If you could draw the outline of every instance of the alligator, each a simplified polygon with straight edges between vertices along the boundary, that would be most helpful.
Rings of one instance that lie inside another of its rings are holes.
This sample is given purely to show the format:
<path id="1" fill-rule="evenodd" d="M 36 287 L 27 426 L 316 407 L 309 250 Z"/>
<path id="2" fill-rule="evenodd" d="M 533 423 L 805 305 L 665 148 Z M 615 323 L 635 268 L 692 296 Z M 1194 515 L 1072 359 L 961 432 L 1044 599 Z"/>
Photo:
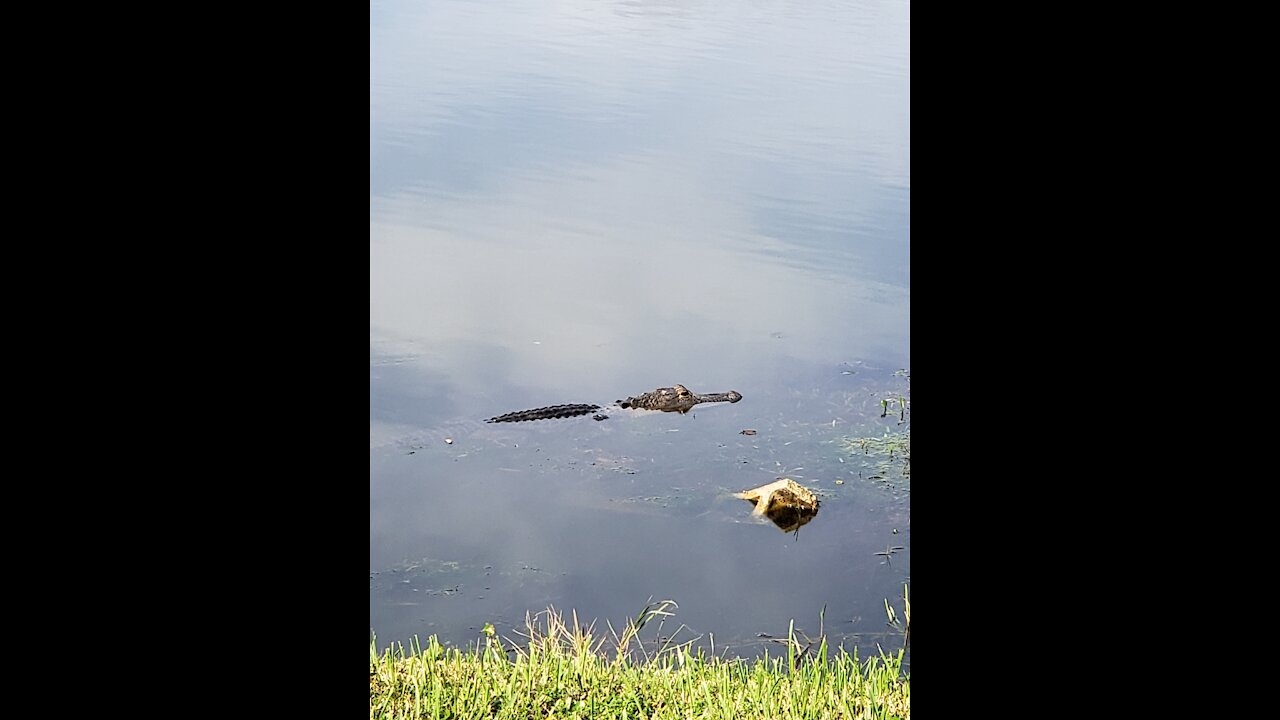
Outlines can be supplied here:
<path id="1" fill-rule="evenodd" d="M 702 394 L 694 393 L 682 385 L 677 384 L 672 387 L 657 388 L 653 391 L 613 402 L 615 406 L 625 409 L 638 409 L 685 413 L 700 403 L 721 402 L 735 403 L 742 399 L 742 394 L 732 390 L 724 393 Z M 527 421 L 573 417 L 587 414 L 603 409 L 597 404 L 562 404 L 512 412 L 490 418 L 484 422 L 490 423 Z M 593 419 L 600 421 L 607 419 L 608 415 L 596 414 Z"/>

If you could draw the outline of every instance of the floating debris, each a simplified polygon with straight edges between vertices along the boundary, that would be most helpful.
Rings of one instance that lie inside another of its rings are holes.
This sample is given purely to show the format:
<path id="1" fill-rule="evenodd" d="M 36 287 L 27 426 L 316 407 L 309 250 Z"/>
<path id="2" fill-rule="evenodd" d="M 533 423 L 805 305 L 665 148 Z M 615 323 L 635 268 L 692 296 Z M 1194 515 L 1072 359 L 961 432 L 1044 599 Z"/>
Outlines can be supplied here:
<path id="1" fill-rule="evenodd" d="M 886 546 L 886 550 L 874 553 L 874 555 L 885 557 L 881 564 L 887 564 L 891 565 L 891 556 L 898 551 L 906 548 L 903 546 L 890 546 Z"/>
<path id="2" fill-rule="evenodd" d="M 444 440 L 446 444 L 453 444 L 453 442 L 454 442 L 452 438 L 446 437 Z"/>
<path id="3" fill-rule="evenodd" d="M 775 482 L 749 490 L 733 494 L 739 498 L 750 502 L 755 506 L 752 515 L 767 517 L 784 532 L 792 532 L 811 521 L 818 511 L 820 503 L 811 491 L 788 478 L 780 478 Z"/>

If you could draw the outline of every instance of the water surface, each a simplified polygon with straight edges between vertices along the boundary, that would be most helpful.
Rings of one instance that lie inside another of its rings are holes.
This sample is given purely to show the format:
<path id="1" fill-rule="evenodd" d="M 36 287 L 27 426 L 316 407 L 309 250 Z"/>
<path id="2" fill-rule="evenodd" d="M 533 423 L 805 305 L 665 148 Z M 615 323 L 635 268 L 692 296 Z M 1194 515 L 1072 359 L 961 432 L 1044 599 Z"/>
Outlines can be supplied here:
<path id="1" fill-rule="evenodd" d="M 370 625 L 381 643 L 434 634 L 457 645 L 472 642 L 487 621 L 506 634 L 549 605 L 618 625 L 653 597 L 680 603 L 664 632 L 753 655 L 791 622 L 816 635 L 821 614 L 828 637 L 867 649 L 886 639 L 884 600 L 900 602 L 910 568 L 909 478 L 882 457 L 849 453 L 846 439 L 904 431 L 898 409 L 881 418 L 883 398 L 909 397 L 909 291 L 909 4 L 902 2 L 390 2 L 371 4 L 370 113 Z M 584 417 L 500 426 L 480 421 L 513 410 L 560 403 L 604 403 L 677 382 L 699 392 L 740 391 L 741 403 L 700 406 L 688 415 L 611 410 L 603 423 Z M 796 534 L 751 518 L 751 506 L 731 494 L 787 476 L 820 493 L 821 511 Z"/>

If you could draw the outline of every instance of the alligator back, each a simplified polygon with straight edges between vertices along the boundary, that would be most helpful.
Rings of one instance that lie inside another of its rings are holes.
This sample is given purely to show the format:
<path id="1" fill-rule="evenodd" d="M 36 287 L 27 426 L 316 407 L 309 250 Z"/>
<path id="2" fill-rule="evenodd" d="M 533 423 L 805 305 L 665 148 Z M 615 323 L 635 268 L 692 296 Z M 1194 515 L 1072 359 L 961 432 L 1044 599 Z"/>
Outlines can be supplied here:
<path id="1" fill-rule="evenodd" d="M 565 418 L 583 415 L 599 410 L 601 406 L 590 404 L 562 404 L 512 412 L 494 417 L 484 421 L 489 423 L 529 421 L 547 419 Z"/>

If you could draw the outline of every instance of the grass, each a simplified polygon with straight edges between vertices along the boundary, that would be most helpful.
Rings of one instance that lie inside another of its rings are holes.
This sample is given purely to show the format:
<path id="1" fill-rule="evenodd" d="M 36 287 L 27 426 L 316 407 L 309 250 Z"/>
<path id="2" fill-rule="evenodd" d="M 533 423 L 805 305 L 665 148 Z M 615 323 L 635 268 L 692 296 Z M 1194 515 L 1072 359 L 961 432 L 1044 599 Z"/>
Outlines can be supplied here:
<path id="1" fill-rule="evenodd" d="M 582 626 L 574 612 L 569 622 L 552 608 L 526 619 L 526 628 L 519 642 L 499 638 L 491 625 L 486 625 L 482 642 L 465 651 L 442 646 L 432 635 L 424 648 L 415 638 L 408 652 L 401 644 L 378 651 L 375 637 L 370 643 L 370 718 L 521 718 L 787 718 L 910 718 L 910 678 L 900 670 L 905 649 L 860 661 L 840 648 L 831 653 L 824 638 L 803 645 L 791 632 L 784 657 L 765 656 L 753 662 L 723 658 L 690 649 L 692 644 L 658 640 L 650 651 L 639 638 L 640 630 L 650 621 L 667 617 L 674 602 L 651 603 L 619 633 L 597 634 L 593 625 Z"/>

